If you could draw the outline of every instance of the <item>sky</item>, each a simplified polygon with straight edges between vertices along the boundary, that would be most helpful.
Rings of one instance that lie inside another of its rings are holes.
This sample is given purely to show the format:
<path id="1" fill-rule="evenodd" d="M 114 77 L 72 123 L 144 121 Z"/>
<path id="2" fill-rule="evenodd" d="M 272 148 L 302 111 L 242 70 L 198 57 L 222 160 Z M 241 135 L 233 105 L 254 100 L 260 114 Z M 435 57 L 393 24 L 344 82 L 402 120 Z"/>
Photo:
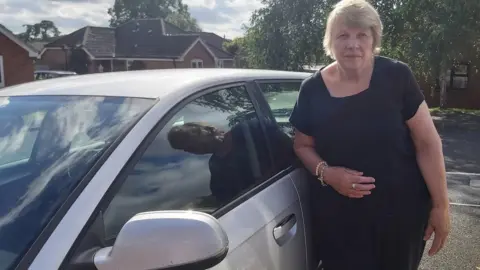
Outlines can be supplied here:
<path id="1" fill-rule="evenodd" d="M 0 24 L 2 24 L 15 33 L 19 33 L 24 31 L 23 24 L 33 24 L 45 20 L 52 20 L 57 26 L 62 34 L 67 34 L 87 25 L 94 26 L 108 26 L 109 17 L 107 13 L 108 8 L 113 5 L 114 0 L 0 0 Z M 261 6 L 261 0 L 183 0 L 184 3 L 189 5 L 191 15 L 198 20 L 200 26 L 204 31 L 213 32 L 221 36 L 226 36 L 226 38 L 234 38 L 243 35 L 242 25 L 248 22 L 250 16 L 253 11 Z"/>

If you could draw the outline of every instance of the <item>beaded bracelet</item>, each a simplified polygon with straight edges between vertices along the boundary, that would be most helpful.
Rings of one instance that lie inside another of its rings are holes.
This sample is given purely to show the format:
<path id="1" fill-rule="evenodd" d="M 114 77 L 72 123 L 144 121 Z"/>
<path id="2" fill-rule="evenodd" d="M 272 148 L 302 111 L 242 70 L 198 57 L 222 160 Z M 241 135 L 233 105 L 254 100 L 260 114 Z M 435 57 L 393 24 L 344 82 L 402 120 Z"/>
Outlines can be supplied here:
<path id="1" fill-rule="evenodd" d="M 327 186 L 327 185 L 324 180 L 324 172 L 328 165 L 325 161 L 321 161 L 323 162 L 319 162 L 316 167 L 315 174 L 317 178 L 321 182 L 322 186 Z M 321 170 L 319 173 L 320 168 L 321 166 Z"/>

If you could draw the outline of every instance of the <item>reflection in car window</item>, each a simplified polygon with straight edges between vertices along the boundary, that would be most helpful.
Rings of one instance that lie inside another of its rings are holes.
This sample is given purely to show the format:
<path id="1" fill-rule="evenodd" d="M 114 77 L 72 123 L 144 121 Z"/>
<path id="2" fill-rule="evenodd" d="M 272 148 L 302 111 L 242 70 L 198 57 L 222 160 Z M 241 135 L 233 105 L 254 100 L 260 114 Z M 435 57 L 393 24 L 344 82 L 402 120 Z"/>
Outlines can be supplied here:
<path id="1" fill-rule="evenodd" d="M 14 141 L 4 140 L 0 140 L 0 144 L 5 144 L 0 146 L 0 149 L 4 149 L 6 153 L 0 153 L 0 166 L 15 162 L 27 161 L 30 158 L 37 135 L 38 134 L 39 126 L 45 115 L 45 111 L 38 111 L 25 115 L 18 116 L 6 115 L 0 115 L 0 122 L 4 123 L 3 128 L 7 129 L 14 128 L 18 128 L 18 140 Z M 13 148 L 16 150 L 12 150 L 8 153 L 8 149 L 12 149 Z M 14 127 L 16 121 L 17 127 Z"/>
<path id="2" fill-rule="evenodd" d="M 181 109 L 159 133 L 130 173 L 104 214 L 105 229 L 107 238 L 115 237 L 120 229 L 131 217 L 140 212 L 158 210 L 179 210 L 192 209 L 210 213 L 234 199 L 252 187 L 271 177 L 274 171 L 267 147 L 266 138 L 256 113 L 244 87 L 234 87 L 207 94 L 193 101 Z M 264 122 L 268 132 L 280 134 L 284 134 L 272 123 Z"/>
<path id="3" fill-rule="evenodd" d="M 29 248 L 61 205 L 109 145 L 116 139 L 153 104 L 155 100 L 109 97 L 20 96 L 22 97 L 0 97 L 0 270 L 14 268 L 17 262 Z"/>
<path id="4" fill-rule="evenodd" d="M 264 94 L 275 118 L 277 122 L 282 128 L 286 134 L 293 138 L 294 133 L 293 128 L 289 122 L 289 117 L 292 111 L 296 101 L 301 83 L 300 80 L 296 82 L 286 82 L 264 83 L 259 83 L 261 90 Z"/>

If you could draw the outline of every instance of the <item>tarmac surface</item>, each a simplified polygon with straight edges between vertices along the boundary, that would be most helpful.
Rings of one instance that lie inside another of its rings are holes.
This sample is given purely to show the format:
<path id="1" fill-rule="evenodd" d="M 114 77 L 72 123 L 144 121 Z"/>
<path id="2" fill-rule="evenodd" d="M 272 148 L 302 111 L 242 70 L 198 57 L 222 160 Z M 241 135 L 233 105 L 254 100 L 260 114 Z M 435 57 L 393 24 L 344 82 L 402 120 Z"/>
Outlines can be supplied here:
<path id="1" fill-rule="evenodd" d="M 429 257 L 427 253 L 432 241 L 427 242 L 427 247 L 419 270 L 480 270 L 480 117 L 469 117 L 468 122 L 459 115 L 456 120 L 454 116 L 450 116 L 445 125 L 441 123 L 437 125 L 443 142 L 445 159 L 447 170 L 447 177 L 449 193 L 449 197 L 451 204 L 451 215 L 452 229 L 447 243 L 443 250 L 435 256 Z"/>

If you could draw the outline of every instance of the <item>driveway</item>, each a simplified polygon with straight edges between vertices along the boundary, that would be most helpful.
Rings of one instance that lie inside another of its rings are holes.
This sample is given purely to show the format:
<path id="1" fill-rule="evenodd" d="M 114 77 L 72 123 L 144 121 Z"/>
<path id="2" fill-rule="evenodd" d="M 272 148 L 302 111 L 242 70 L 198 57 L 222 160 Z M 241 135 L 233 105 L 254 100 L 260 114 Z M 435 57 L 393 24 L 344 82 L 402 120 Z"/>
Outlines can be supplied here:
<path id="1" fill-rule="evenodd" d="M 475 270 L 480 269 L 480 149 L 480 116 L 459 114 L 435 117 L 436 125 L 442 138 L 447 171 L 449 197 L 452 204 L 451 209 L 452 231 L 444 250 L 434 257 L 430 257 L 425 253 L 420 270 Z M 427 244 L 427 251 L 431 244 L 430 240 Z"/>

